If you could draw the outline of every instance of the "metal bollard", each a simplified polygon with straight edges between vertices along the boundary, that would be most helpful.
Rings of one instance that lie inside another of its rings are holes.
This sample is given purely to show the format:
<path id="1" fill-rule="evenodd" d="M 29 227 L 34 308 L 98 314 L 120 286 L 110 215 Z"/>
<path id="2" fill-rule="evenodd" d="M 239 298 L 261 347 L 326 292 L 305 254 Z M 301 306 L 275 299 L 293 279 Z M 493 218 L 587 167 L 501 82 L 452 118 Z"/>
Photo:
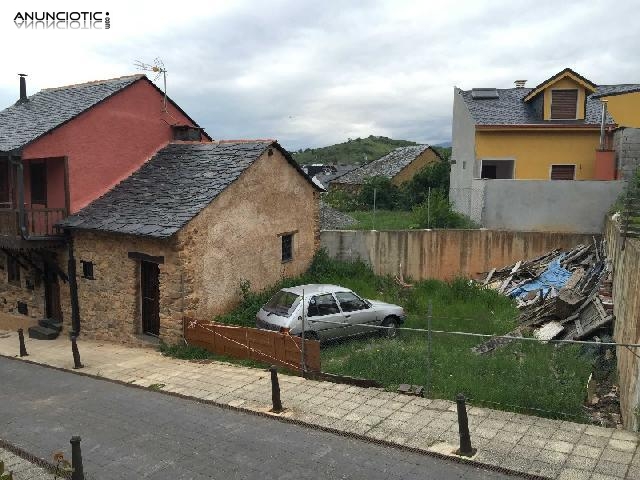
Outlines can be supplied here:
<path id="1" fill-rule="evenodd" d="M 20 357 L 28 356 L 28 355 L 25 344 L 24 337 L 23 329 L 19 327 L 18 331 L 19 339 L 19 348 L 20 354 L 19 352 Z"/>
<path id="2" fill-rule="evenodd" d="M 73 436 L 70 441 L 72 448 L 72 465 L 73 471 L 71 476 L 71 480 L 84 480 L 83 466 L 82 461 L 81 449 L 80 445 L 81 439 L 79 436 Z"/>
<path id="3" fill-rule="evenodd" d="M 280 413 L 283 409 L 280 396 L 280 390 L 279 383 L 277 375 L 277 366 L 271 366 L 270 369 L 271 374 L 272 394 L 272 402 L 273 406 L 272 411 L 274 413 Z"/>
<path id="4" fill-rule="evenodd" d="M 466 409 L 466 400 L 464 394 L 458 394 L 456 397 L 459 430 L 460 442 L 460 448 L 455 452 L 457 455 L 469 457 L 473 456 L 477 450 L 472 448 L 468 423 L 468 419 Z"/>
<path id="5" fill-rule="evenodd" d="M 73 368 L 76 369 L 83 368 L 83 364 L 81 362 L 80 356 L 76 341 L 78 337 L 74 336 L 71 336 L 72 354 L 73 354 L 74 366 Z"/>

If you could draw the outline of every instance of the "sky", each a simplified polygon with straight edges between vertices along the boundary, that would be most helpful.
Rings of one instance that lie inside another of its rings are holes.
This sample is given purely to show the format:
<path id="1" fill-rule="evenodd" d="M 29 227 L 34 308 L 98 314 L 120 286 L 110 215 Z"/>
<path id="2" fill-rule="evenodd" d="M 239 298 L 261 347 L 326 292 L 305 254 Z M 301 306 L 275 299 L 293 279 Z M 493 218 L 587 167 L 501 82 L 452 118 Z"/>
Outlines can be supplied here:
<path id="1" fill-rule="evenodd" d="M 273 138 L 290 150 L 325 146 L 353 138 L 379 135 L 433 144 L 450 141 L 453 88 L 495 87 L 511 88 L 515 79 L 526 79 L 531 88 L 568 66 L 597 84 L 640 83 L 640 40 L 637 27 L 640 1 L 450 1 L 332 1 L 284 0 L 159 2 L 138 0 L 68 1 L 3 0 L 0 5 L 0 36 L 4 50 L 0 75 L 0 109 L 9 106 L 19 98 L 17 73 L 27 73 L 28 95 L 45 88 L 139 73 L 135 61 L 151 64 L 159 57 L 167 70 L 167 94 L 216 139 Z M 100 11 L 109 13 L 110 29 L 20 28 L 13 22 L 18 12 L 44 12 Z"/>

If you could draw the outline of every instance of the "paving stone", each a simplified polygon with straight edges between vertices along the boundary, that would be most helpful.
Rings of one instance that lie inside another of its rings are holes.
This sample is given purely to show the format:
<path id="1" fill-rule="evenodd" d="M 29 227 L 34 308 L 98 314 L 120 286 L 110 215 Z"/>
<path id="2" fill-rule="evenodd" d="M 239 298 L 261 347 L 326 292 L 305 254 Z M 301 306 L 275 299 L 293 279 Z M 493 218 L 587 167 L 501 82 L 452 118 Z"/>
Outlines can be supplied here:
<path id="1" fill-rule="evenodd" d="M 599 458 L 602 451 L 602 449 L 585 445 L 577 445 L 571 453 L 578 456 L 590 458 Z"/>
<path id="2" fill-rule="evenodd" d="M 627 472 L 626 477 L 624 478 L 636 480 L 640 478 L 640 467 L 632 465 Z"/>
<path id="3" fill-rule="evenodd" d="M 613 434 L 613 430 L 602 427 L 594 426 L 590 425 L 585 429 L 584 433 L 588 435 L 591 435 L 601 437 L 610 438 Z"/>
<path id="4" fill-rule="evenodd" d="M 608 447 L 612 449 L 617 450 L 624 452 L 630 452 L 632 453 L 636 451 L 637 446 L 636 442 L 627 441 L 623 440 L 618 440 L 613 438 L 609 440 Z"/>
<path id="5" fill-rule="evenodd" d="M 604 449 L 600 457 L 601 460 L 604 460 L 618 463 L 631 464 L 633 457 L 633 453 L 616 450 L 610 448 L 606 448 L 608 449 Z"/>
<path id="6" fill-rule="evenodd" d="M 554 478 L 558 475 L 561 470 L 561 467 L 554 465 L 538 460 L 532 462 L 528 469 L 528 473 L 532 473 L 532 474 Z"/>
<path id="7" fill-rule="evenodd" d="M 533 425 L 527 431 L 527 435 L 532 436 L 540 437 L 541 438 L 550 439 L 553 434 L 556 431 L 548 427 L 544 427 Z"/>
<path id="8" fill-rule="evenodd" d="M 570 453 L 574 447 L 573 443 L 557 440 L 552 440 L 547 443 L 546 448 L 550 450 L 562 453 Z"/>
<path id="9" fill-rule="evenodd" d="M 621 440 L 634 442 L 638 443 L 640 440 L 638 433 L 624 430 L 614 430 L 612 434 L 612 438 L 617 440 Z"/>
<path id="10" fill-rule="evenodd" d="M 589 480 L 591 476 L 591 472 L 589 471 L 570 468 L 566 468 L 562 470 L 556 480 Z"/>
<path id="11" fill-rule="evenodd" d="M 624 478 L 625 474 L 628 469 L 629 465 L 627 464 L 612 462 L 604 460 L 599 460 L 595 468 L 594 469 L 594 473 L 598 473 L 612 476 L 620 478 Z"/>
<path id="12" fill-rule="evenodd" d="M 598 462 L 598 458 L 589 458 L 570 454 L 565 465 L 566 468 L 579 469 L 587 471 L 592 472 Z"/>
<path id="13" fill-rule="evenodd" d="M 604 448 L 608 445 L 609 439 L 605 437 L 594 436 L 592 435 L 583 434 L 580 438 L 578 442 L 579 445 L 586 445 L 595 447 Z"/>

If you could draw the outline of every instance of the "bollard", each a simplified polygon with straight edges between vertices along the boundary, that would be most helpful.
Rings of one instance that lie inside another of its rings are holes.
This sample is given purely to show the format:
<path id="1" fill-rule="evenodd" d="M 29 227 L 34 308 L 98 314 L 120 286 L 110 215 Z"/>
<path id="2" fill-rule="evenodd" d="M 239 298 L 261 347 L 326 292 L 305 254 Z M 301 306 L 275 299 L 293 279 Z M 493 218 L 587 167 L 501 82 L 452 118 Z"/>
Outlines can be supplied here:
<path id="1" fill-rule="evenodd" d="M 73 358 L 74 362 L 74 369 L 78 369 L 83 368 L 83 364 L 81 362 L 79 351 L 76 343 L 77 337 L 75 336 L 71 336 L 71 341 Z"/>
<path id="2" fill-rule="evenodd" d="M 466 410 L 465 397 L 463 394 L 458 394 L 456 397 L 459 430 L 460 442 L 460 448 L 455 452 L 457 455 L 469 457 L 473 456 L 477 450 L 472 448 L 468 423 L 468 419 Z"/>
<path id="3" fill-rule="evenodd" d="M 273 406 L 272 411 L 274 413 L 280 413 L 283 409 L 280 397 L 280 389 L 277 374 L 277 366 L 271 366 L 270 369 L 271 374 L 272 394 L 272 402 Z"/>
<path id="4" fill-rule="evenodd" d="M 79 436 L 73 436 L 70 441 L 72 448 L 72 465 L 73 471 L 71 476 L 71 480 L 84 480 L 83 466 L 82 461 L 81 449 L 80 445 L 81 439 Z"/>
<path id="5" fill-rule="evenodd" d="M 25 344 L 24 337 L 23 329 L 19 327 L 18 331 L 19 339 L 19 348 L 20 354 L 19 352 L 20 357 L 28 356 L 28 355 Z"/>

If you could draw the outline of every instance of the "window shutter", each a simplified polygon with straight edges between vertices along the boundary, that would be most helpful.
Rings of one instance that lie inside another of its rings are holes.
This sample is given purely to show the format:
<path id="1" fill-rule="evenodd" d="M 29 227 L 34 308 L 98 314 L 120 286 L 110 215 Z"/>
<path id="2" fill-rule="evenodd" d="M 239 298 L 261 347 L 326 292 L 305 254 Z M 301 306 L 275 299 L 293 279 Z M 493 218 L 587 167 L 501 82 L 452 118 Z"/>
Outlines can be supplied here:
<path id="1" fill-rule="evenodd" d="M 577 107 L 578 89 L 572 90 L 552 90 L 551 113 L 551 119 L 576 119 L 577 115 Z"/>
<path id="2" fill-rule="evenodd" d="M 575 165 L 552 165 L 551 174 L 551 180 L 574 180 L 575 176 Z"/>

